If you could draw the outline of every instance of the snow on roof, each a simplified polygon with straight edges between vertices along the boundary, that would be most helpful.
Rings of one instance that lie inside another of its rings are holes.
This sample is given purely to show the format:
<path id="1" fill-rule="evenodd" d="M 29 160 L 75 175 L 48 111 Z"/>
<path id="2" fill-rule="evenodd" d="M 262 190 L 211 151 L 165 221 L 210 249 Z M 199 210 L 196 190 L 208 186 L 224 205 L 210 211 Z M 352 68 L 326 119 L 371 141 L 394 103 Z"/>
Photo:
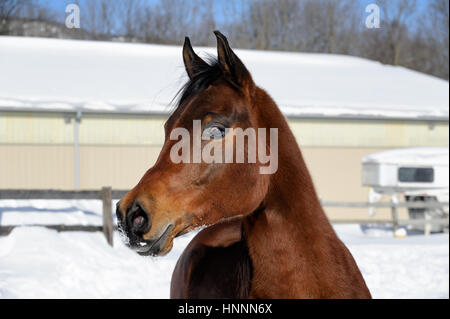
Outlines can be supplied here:
<path id="1" fill-rule="evenodd" d="M 449 166 L 449 149 L 446 147 L 416 147 L 414 148 L 407 148 L 395 149 L 371 154 L 363 158 L 361 162 L 366 163 L 392 164 L 399 165 L 418 165 L 422 166 L 433 165 L 438 165 Z"/>
<path id="2" fill-rule="evenodd" d="M 35 109 L 167 113 L 171 110 L 170 102 L 186 79 L 182 59 L 181 46 L 173 46 L 35 38 L 13 37 L 0 37 L 0 109 Z M 286 116 L 303 116 L 413 118 L 435 118 L 448 120 L 449 96 L 449 82 L 400 67 L 387 66 L 376 62 L 354 57 L 333 55 L 242 50 L 235 50 L 252 73 L 255 82 L 272 96 Z M 199 53 L 216 55 L 216 48 L 197 48 Z"/>

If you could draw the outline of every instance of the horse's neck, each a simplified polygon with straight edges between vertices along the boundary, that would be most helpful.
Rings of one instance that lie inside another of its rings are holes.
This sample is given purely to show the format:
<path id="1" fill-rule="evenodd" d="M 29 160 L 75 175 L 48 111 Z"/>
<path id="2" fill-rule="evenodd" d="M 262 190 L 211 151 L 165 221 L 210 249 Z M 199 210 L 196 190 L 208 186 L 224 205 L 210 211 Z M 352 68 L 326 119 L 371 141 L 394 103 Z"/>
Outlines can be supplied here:
<path id="1" fill-rule="evenodd" d="M 254 266 L 255 275 L 257 279 L 256 285 L 272 285 L 271 281 L 281 280 L 272 274 L 279 272 L 279 266 L 283 264 L 283 269 L 289 269 L 294 281 L 295 271 L 303 261 L 298 258 L 315 255 L 314 249 L 326 240 L 334 240 L 335 234 L 329 222 L 324 213 L 314 187 L 312 180 L 294 136 L 285 119 L 273 101 L 269 98 L 273 105 L 269 105 L 260 116 L 261 120 L 271 121 L 263 124 L 267 127 L 277 127 L 279 132 L 278 143 L 278 170 L 270 178 L 269 189 L 260 209 L 252 214 L 246 217 L 244 224 L 245 235 Z M 289 280 L 289 274 L 284 274 L 284 281 Z M 278 284 L 279 289 L 283 288 Z"/>
<path id="2" fill-rule="evenodd" d="M 329 226 L 328 220 L 325 216 L 318 197 L 310 174 L 305 163 L 301 152 L 294 135 L 290 129 L 286 120 L 274 102 L 262 89 L 260 93 L 262 100 L 257 103 L 266 107 L 259 111 L 259 119 L 261 127 L 272 128 L 278 128 L 278 170 L 270 178 L 269 188 L 263 204 L 267 213 L 271 212 L 282 217 L 286 222 L 295 224 L 299 227 L 308 227 L 309 230 L 317 227 L 321 228 Z M 326 221 L 324 226 L 322 221 Z"/>

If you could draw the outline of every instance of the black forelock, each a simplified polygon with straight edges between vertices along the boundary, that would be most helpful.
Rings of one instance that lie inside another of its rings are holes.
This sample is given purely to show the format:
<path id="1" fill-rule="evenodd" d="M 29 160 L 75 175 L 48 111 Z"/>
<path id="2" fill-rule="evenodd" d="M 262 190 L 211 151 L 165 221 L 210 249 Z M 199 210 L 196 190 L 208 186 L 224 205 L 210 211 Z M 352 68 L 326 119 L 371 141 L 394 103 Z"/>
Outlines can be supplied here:
<path id="1" fill-rule="evenodd" d="M 222 70 L 216 58 L 209 56 L 206 60 L 208 65 L 203 65 L 205 64 L 195 66 L 196 68 L 196 72 L 194 76 L 187 81 L 177 93 L 171 103 L 174 107 L 172 111 L 166 124 L 169 128 L 173 121 L 182 111 L 187 101 L 204 90 L 218 80 L 223 74 Z"/>
<path id="2" fill-rule="evenodd" d="M 208 66 L 201 65 L 196 67 L 196 72 L 194 76 L 186 82 L 177 94 L 176 98 L 178 97 L 176 104 L 177 108 L 183 105 L 188 100 L 193 96 L 197 95 L 220 78 L 223 73 L 218 62 L 216 58 L 208 57 L 207 62 Z"/>

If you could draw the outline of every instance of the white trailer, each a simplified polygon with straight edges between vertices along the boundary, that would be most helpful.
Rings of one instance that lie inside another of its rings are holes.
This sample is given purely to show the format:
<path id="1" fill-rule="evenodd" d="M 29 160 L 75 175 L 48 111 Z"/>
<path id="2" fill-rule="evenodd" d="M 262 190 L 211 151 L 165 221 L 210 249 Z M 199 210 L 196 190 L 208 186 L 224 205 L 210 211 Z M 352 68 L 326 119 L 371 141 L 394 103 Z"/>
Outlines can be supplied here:
<path id="1" fill-rule="evenodd" d="M 370 187 L 369 201 L 374 202 L 379 200 L 384 195 L 392 196 L 392 200 L 397 200 L 397 196 L 404 196 L 405 200 L 410 202 L 419 201 L 430 201 L 449 202 L 449 149 L 445 147 L 418 147 L 412 148 L 396 149 L 372 154 L 367 156 L 362 159 L 362 185 Z M 449 213 L 448 207 L 436 209 L 410 208 L 408 210 L 410 219 L 443 218 L 448 218 Z M 445 226 L 439 225 L 430 226 L 432 231 L 443 231 Z M 414 228 L 424 230 L 424 226 L 415 225 Z M 368 213 L 373 214 L 373 209 Z"/>

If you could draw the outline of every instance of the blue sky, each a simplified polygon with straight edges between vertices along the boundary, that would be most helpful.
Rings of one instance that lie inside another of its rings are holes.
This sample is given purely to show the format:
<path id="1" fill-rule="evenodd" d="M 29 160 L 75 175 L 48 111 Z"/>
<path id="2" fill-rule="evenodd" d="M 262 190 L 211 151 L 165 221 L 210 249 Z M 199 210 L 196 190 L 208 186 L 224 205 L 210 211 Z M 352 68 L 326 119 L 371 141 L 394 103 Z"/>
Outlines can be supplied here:
<path id="1" fill-rule="evenodd" d="M 67 5 L 72 3 L 76 3 L 76 1 L 74 0 L 37 0 L 37 1 L 45 6 L 52 8 L 56 13 L 60 12 L 61 14 L 61 21 L 63 21 L 65 17 L 65 9 Z M 221 8 L 225 3 L 226 5 L 227 0 L 214 0 L 214 6 L 216 13 L 216 17 L 215 17 L 217 21 L 221 21 L 221 16 L 222 12 Z M 164 0 L 141 0 L 144 2 L 151 4 L 156 4 Z M 84 1 L 88 1 L 90 0 L 86 0 Z M 96 0 L 92 0 L 90 1 L 94 1 Z"/>
<path id="2" fill-rule="evenodd" d="M 65 15 L 65 8 L 68 4 L 77 2 L 74 0 L 38 0 L 40 3 L 53 9 L 56 13 L 61 12 L 61 22 L 64 21 Z M 221 9 L 227 2 L 227 0 L 214 0 L 215 9 L 216 13 L 216 20 L 220 22 L 223 21 L 222 16 L 223 14 Z M 377 3 L 377 0 L 354 0 L 360 2 L 362 10 L 361 15 L 363 21 L 366 16 L 364 9 L 366 5 L 373 3 Z M 417 0 L 418 7 L 417 12 L 419 15 L 426 7 L 429 0 Z M 155 4 L 162 0 L 143 0 L 148 3 L 153 3 Z M 389 0 L 393 3 L 397 0 Z M 383 19 L 383 17 L 380 18 Z"/>

